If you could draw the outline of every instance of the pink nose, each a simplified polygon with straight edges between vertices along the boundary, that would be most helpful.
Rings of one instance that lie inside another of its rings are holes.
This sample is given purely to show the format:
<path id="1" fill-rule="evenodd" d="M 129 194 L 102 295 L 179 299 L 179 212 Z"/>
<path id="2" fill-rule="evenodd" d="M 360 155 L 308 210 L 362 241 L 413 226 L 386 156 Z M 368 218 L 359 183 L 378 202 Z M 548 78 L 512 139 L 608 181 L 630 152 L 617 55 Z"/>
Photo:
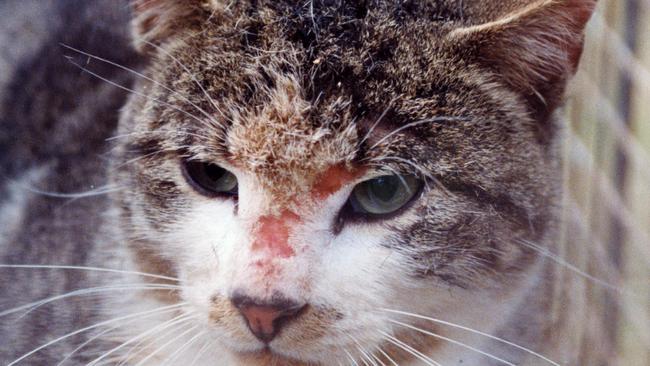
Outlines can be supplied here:
<path id="1" fill-rule="evenodd" d="M 239 311 L 245 319 L 249 328 L 254 335 L 263 342 L 268 343 L 274 338 L 285 325 L 299 316 L 307 306 L 301 305 L 291 301 L 284 300 L 280 301 L 262 302 L 245 296 L 237 295 L 232 298 L 232 303 Z"/>

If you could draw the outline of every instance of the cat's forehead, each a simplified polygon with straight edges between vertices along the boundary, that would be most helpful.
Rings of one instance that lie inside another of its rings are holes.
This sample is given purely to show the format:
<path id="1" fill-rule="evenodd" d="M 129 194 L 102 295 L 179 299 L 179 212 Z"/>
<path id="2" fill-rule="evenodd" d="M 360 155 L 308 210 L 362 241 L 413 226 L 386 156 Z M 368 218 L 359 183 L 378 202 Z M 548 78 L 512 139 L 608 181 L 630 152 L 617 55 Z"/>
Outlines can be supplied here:
<path id="1" fill-rule="evenodd" d="M 303 98 L 299 81 L 292 77 L 282 76 L 276 82 L 276 87 L 268 92 L 266 102 L 258 108 L 245 109 L 234 115 L 225 136 L 225 145 L 230 163 L 255 174 L 268 189 L 284 196 L 296 195 L 300 191 L 317 186 L 319 181 L 325 180 L 327 174 L 336 171 L 338 175 L 352 177 L 358 169 L 354 165 L 359 141 L 357 128 L 353 120 L 341 116 L 335 121 L 320 122 L 315 120 L 313 104 Z"/>
<path id="2" fill-rule="evenodd" d="M 203 24 L 200 32 L 187 37 L 181 42 L 171 42 L 173 59 L 159 54 L 159 68 L 165 76 L 164 84 L 172 84 L 228 127 L 213 140 L 220 140 L 230 163 L 254 174 L 271 189 L 289 191 L 311 186 L 332 168 L 345 167 L 346 173 L 355 170 L 355 158 L 364 157 L 363 143 L 378 142 L 380 133 L 386 134 L 403 124 L 439 115 L 437 96 L 445 87 L 449 68 L 437 33 L 442 22 L 435 22 L 436 17 L 455 17 L 432 5 L 425 9 L 431 16 L 416 14 L 420 6 L 402 7 L 386 2 L 376 9 L 369 9 L 360 13 L 356 2 L 318 5 L 315 9 L 261 2 L 256 9 L 238 9 L 235 17 L 215 16 L 213 21 Z M 391 136 L 391 147 L 407 146 L 411 148 L 422 142 L 414 138 L 400 145 L 398 135 Z M 205 94 L 211 95 L 218 109 L 206 101 Z M 379 118 L 382 125 L 372 126 Z M 392 115 L 380 118 L 388 110 Z M 186 103 L 176 99 L 172 104 Z"/>
<path id="3" fill-rule="evenodd" d="M 275 89 L 279 76 L 284 74 L 296 79 L 303 97 L 310 102 L 320 101 L 324 98 L 351 98 L 352 107 L 380 113 L 387 102 L 398 96 L 426 98 L 431 96 L 432 78 L 449 72 L 449 65 L 440 64 L 447 58 L 442 36 L 458 18 L 457 7 L 436 3 L 402 5 L 380 1 L 373 7 L 357 2 L 325 2 L 306 5 L 299 2 L 260 2 L 254 6 L 243 3 L 233 7 L 232 14 L 225 13 L 202 25 L 199 31 L 191 34 L 175 45 L 176 56 L 190 66 L 191 72 L 198 75 L 202 82 L 208 84 L 211 94 L 234 100 L 240 104 L 239 108 L 250 108 L 265 102 L 266 89 Z M 175 67 L 173 60 L 163 58 L 163 66 L 178 69 L 168 76 L 175 79 L 187 71 Z"/>

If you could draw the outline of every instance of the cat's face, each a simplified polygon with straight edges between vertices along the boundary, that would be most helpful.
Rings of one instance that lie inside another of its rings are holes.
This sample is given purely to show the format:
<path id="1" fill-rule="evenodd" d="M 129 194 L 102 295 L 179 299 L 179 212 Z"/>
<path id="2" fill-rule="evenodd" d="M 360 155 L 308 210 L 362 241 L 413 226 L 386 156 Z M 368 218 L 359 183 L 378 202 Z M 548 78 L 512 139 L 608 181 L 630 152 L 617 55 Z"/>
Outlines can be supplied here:
<path id="1" fill-rule="evenodd" d="M 591 2 L 567 0 L 563 6 L 548 2 L 491 24 L 474 26 L 449 4 L 407 6 L 381 3 L 374 7 L 348 2 L 304 8 L 302 3 L 219 4 L 198 2 L 189 6 L 150 1 L 140 8 L 140 36 L 165 48 L 143 43 L 152 56 L 152 64 L 137 89 L 147 98 L 133 97 L 122 119 L 122 132 L 132 134 L 119 155 L 117 181 L 132 188 L 119 197 L 123 212 L 123 228 L 140 265 L 180 277 L 183 289 L 172 300 L 184 301 L 209 336 L 241 357 L 260 360 L 271 354 L 305 362 L 333 364 L 361 356 L 360 348 L 372 353 L 392 348 L 389 338 L 416 339 L 414 331 L 394 321 L 404 321 L 446 336 L 450 330 L 420 323 L 387 310 L 406 311 L 491 329 L 507 317 L 510 301 L 535 280 L 537 256 L 522 241 L 548 245 L 556 178 L 551 112 L 556 108 L 580 43 L 580 31 Z M 517 56 L 506 53 L 516 34 L 541 43 L 556 54 L 542 63 L 532 49 L 515 49 Z M 537 30 L 559 11 L 556 21 L 571 21 L 573 34 L 549 36 L 554 29 Z M 443 346 L 434 339 L 419 342 L 430 351 Z M 174 25 L 154 27 L 166 17 L 175 19 Z M 406 351 L 392 357 L 409 358 Z"/>

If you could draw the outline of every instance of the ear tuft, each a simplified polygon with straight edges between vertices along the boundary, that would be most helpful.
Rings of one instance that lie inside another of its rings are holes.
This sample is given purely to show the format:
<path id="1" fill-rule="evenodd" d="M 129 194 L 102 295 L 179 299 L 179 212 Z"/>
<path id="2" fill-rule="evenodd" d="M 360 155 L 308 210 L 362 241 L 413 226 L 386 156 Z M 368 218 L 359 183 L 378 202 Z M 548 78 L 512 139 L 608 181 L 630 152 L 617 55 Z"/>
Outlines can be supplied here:
<path id="1" fill-rule="evenodd" d="M 456 29 L 449 34 L 449 40 L 463 48 L 472 50 L 472 57 L 481 64 L 496 71 L 498 75 L 502 76 L 507 85 L 525 96 L 531 103 L 540 118 L 544 118 L 557 107 L 563 96 L 567 81 L 575 72 L 583 49 L 584 29 L 594 10 L 596 0 L 540 0 L 502 18 L 485 24 Z"/>

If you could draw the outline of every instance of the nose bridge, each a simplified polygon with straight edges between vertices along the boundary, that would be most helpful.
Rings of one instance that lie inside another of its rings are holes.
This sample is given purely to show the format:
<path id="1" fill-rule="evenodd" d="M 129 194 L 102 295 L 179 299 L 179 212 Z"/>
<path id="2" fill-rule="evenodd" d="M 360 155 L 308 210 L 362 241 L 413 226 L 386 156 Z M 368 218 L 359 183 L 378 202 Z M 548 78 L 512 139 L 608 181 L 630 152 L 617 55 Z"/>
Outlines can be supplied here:
<path id="1" fill-rule="evenodd" d="M 323 244 L 331 240 L 329 230 L 334 222 L 338 205 L 342 205 L 345 198 L 334 195 L 360 175 L 360 171 L 354 171 L 341 164 L 336 164 L 317 173 L 313 171 L 309 176 L 313 178 L 303 177 L 302 184 L 298 178 L 292 180 L 293 184 L 302 187 L 279 194 L 277 190 L 270 190 L 262 184 L 264 176 L 255 174 L 248 174 L 240 189 L 245 189 L 240 196 L 239 218 L 245 232 L 239 245 L 244 246 L 247 254 L 239 257 L 239 270 L 242 275 L 238 277 L 241 286 L 252 286 L 266 289 L 296 281 L 305 276 L 309 263 L 314 261 L 315 253 L 319 251 Z"/>
<path id="2" fill-rule="evenodd" d="M 251 250 L 254 252 L 263 252 L 271 257 L 284 258 L 289 258 L 295 256 L 296 252 L 294 247 L 290 240 L 291 236 L 295 231 L 298 226 L 302 224 L 303 220 L 297 213 L 292 210 L 286 208 L 276 214 L 268 214 L 260 216 L 254 224 L 251 230 L 252 234 L 252 239 Z"/>
<path id="3" fill-rule="evenodd" d="M 302 228 L 309 215 L 306 205 L 295 203 L 301 200 L 295 199 L 288 203 L 277 198 L 275 194 L 261 186 L 258 177 L 250 176 L 245 181 L 245 194 L 240 195 L 240 209 L 238 213 L 238 220 L 243 231 L 234 244 L 233 261 L 228 267 L 233 276 L 232 287 L 244 290 L 251 296 L 263 298 L 277 291 L 295 296 L 304 282 L 304 270 L 309 267 L 305 264 L 310 258 L 304 254 L 304 248 L 310 244 L 308 239 L 299 233 L 305 232 Z"/>

